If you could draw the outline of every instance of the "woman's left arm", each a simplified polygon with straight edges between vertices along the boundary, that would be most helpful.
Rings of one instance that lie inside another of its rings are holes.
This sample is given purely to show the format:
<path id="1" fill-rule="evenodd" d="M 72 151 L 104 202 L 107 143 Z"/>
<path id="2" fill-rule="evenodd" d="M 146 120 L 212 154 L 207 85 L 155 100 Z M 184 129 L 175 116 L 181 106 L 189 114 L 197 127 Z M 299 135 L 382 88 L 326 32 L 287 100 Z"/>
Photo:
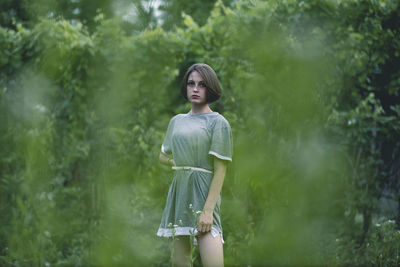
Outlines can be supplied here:
<path id="1" fill-rule="evenodd" d="M 214 157 L 214 174 L 213 179 L 211 183 L 209 191 L 203 210 L 199 217 L 198 222 L 197 230 L 201 233 L 205 233 L 210 231 L 213 224 L 213 212 L 219 196 L 221 191 L 224 179 L 226 172 L 227 165 L 225 161 Z"/>

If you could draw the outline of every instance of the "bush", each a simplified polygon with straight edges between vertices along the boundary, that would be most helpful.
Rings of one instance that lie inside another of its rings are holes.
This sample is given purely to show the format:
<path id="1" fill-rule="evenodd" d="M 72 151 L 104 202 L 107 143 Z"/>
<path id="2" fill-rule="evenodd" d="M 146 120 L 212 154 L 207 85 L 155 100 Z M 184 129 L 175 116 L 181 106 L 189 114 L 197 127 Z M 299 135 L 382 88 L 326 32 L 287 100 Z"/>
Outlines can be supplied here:
<path id="1" fill-rule="evenodd" d="M 217 2 L 206 23 L 200 27 L 189 15 L 184 15 L 184 27 L 165 32 L 161 27 L 126 36 L 120 18 L 106 19 L 100 14 L 95 17 L 96 26 L 91 34 L 80 23 L 72 24 L 68 21 L 43 19 L 30 29 L 19 26 L 14 30 L 0 28 L 0 132 L 0 192 L 1 230 L 0 234 L 1 264 L 10 266 L 51 265 L 69 266 L 149 264 L 168 265 L 167 241 L 161 242 L 155 236 L 172 173 L 157 163 L 159 150 L 169 119 L 176 113 L 187 112 L 189 107 L 179 95 L 179 82 L 188 65 L 194 62 L 208 62 L 216 71 L 223 86 L 223 98 L 211 107 L 225 116 L 231 124 L 235 142 L 234 162 L 230 165 L 223 190 L 222 212 L 225 244 L 225 261 L 227 265 L 321 265 L 398 264 L 398 225 L 384 218 L 372 223 L 379 213 L 377 204 L 383 193 L 398 199 L 396 183 L 393 187 L 394 166 L 399 157 L 399 53 L 399 5 L 392 1 L 237 1 L 229 8 Z"/>

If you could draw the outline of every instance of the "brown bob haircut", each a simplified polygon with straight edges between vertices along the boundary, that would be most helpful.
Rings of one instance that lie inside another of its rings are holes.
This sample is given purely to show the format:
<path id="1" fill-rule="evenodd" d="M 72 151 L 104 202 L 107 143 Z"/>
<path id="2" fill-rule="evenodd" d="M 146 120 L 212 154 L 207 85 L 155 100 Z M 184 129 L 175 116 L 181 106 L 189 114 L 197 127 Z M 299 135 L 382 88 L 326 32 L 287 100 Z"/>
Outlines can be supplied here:
<path id="1" fill-rule="evenodd" d="M 211 103 L 219 99 L 222 93 L 221 87 L 220 86 L 219 81 L 215 72 L 209 65 L 202 63 L 196 63 L 189 67 L 184 76 L 181 87 L 181 93 L 187 100 L 187 83 L 189 75 L 194 71 L 198 72 L 202 78 L 206 86 L 207 91 L 206 92 L 207 103 Z"/>

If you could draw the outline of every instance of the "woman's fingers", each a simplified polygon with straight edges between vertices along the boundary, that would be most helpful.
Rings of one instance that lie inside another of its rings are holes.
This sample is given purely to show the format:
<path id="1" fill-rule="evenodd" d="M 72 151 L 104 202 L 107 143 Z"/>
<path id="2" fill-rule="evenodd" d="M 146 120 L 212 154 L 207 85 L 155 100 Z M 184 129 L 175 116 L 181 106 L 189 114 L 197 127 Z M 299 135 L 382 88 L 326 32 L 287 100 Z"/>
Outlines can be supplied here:
<path id="1" fill-rule="evenodd" d="M 212 213 L 202 212 L 201 212 L 198 218 L 198 224 L 197 229 L 199 233 L 206 233 L 210 231 L 211 231 L 213 222 L 213 217 Z"/>
<path id="2" fill-rule="evenodd" d="M 203 233 L 205 233 L 211 231 L 211 229 L 212 225 L 210 224 L 202 224 L 202 223 L 198 225 L 197 228 L 198 232 Z"/>

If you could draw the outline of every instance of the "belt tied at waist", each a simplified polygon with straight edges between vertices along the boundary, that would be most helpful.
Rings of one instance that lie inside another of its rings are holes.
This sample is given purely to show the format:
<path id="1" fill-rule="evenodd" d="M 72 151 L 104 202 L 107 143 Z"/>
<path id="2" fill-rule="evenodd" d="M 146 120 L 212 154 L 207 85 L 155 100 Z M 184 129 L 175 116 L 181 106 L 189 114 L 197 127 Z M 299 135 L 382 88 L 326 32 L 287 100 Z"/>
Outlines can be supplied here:
<path id="1" fill-rule="evenodd" d="M 200 171 L 208 173 L 212 173 L 212 171 L 202 168 L 187 166 L 172 166 L 172 169 L 175 170 L 191 170 Z"/>

